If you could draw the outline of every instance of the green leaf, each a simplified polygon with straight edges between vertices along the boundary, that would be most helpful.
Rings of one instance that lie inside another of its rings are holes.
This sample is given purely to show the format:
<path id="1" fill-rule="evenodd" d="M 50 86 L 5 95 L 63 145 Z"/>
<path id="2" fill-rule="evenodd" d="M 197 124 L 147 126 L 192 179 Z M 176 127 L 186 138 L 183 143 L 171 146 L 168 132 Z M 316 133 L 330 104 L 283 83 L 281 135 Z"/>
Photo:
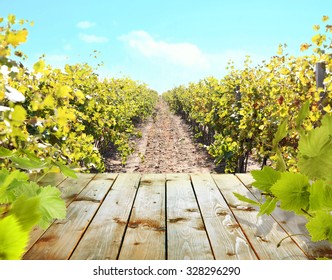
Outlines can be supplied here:
<path id="1" fill-rule="evenodd" d="M 3 196 L 5 193 L 9 184 L 11 183 L 13 179 L 9 180 L 8 178 L 9 174 L 9 171 L 6 169 L 2 169 L 4 170 L 0 170 L 0 203 L 6 203 L 2 201 Z"/>
<path id="2" fill-rule="evenodd" d="M 49 165 L 49 163 L 45 161 L 43 161 L 39 159 L 24 158 L 22 157 L 13 156 L 12 158 L 11 156 L 11 161 L 16 164 L 17 167 L 21 169 L 28 170 L 40 170 L 48 167 Z"/>
<path id="3" fill-rule="evenodd" d="M 325 210 L 332 210 L 332 187 L 331 183 L 327 185 L 327 182 L 320 180 L 318 180 L 311 185 L 309 189 L 310 193 L 309 202 L 310 200 L 310 210 L 312 211 Z"/>
<path id="4" fill-rule="evenodd" d="M 16 260 L 20 259 L 25 251 L 25 247 L 27 246 L 29 238 L 29 232 L 22 230 L 19 222 L 15 216 L 10 215 L 0 220 L 0 259 L 5 260 Z"/>
<path id="5" fill-rule="evenodd" d="M 305 119 L 308 115 L 310 111 L 310 104 L 308 99 L 303 105 L 300 110 L 296 120 L 296 127 L 298 130 Z"/>
<path id="6" fill-rule="evenodd" d="M 270 197 L 267 197 L 266 202 L 261 205 L 260 210 L 258 214 L 258 216 L 265 215 L 263 214 L 269 215 L 273 212 L 275 208 L 278 201 L 278 199 Z"/>
<path id="7" fill-rule="evenodd" d="M 53 96 L 49 94 L 49 95 L 46 96 L 42 104 L 43 106 L 44 107 L 49 108 L 53 108 L 57 106 L 56 101 L 53 97 Z"/>
<path id="8" fill-rule="evenodd" d="M 279 148 L 277 148 L 276 151 L 276 158 L 277 156 L 276 165 L 276 169 L 281 172 L 285 172 L 287 169 L 285 161 L 281 152 Z"/>
<path id="9" fill-rule="evenodd" d="M 322 126 L 326 128 L 328 130 L 328 134 L 331 135 L 332 135 L 332 115 L 327 115 L 326 113 L 322 119 Z"/>
<path id="10" fill-rule="evenodd" d="M 253 205 L 260 206 L 260 203 L 251 199 L 248 198 L 240 194 L 233 192 L 233 195 L 238 199 L 241 201 L 249 203 Z"/>
<path id="11" fill-rule="evenodd" d="M 60 198 L 61 194 L 60 190 L 56 188 L 51 186 L 47 186 L 47 187 L 42 188 L 40 194 L 39 192 L 40 202 L 40 209 L 42 213 L 42 218 L 39 224 L 42 228 L 47 228 L 52 220 L 55 219 L 64 219 L 66 216 L 66 206 L 64 201 Z"/>
<path id="12" fill-rule="evenodd" d="M 281 172 L 275 170 L 271 167 L 267 166 L 264 166 L 262 170 L 255 170 L 251 171 L 251 174 L 255 180 L 256 181 L 251 184 L 255 187 L 265 192 L 270 192 L 270 189 L 273 184 L 280 178 Z"/>
<path id="13" fill-rule="evenodd" d="M 295 173 L 286 172 L 282 173 L 280 178 L 271 188 L 272 193 L 281 201 L 280 207 L 285 210 L 293 211 L 298 214 L 304 214 L 302 209 L 306 210 L 309 205 L 309 196 L 310 194 L 308 190 L 309 186 L 309 182 L 308 177 L 299 173 Z"/>
<path id="14" fill-rule="evenodd" d="M 58 86 L 56 90 L 56 93 L 57 97 L 62 98 L 72 98 L 71 91 L 72 93 L 72 89 L 69 86 L 65 85 L 61 85 L 63 86 Z"/>
<path id="15" fill-rule="evenodd" d="M 40 159 L 40 158 L 33 153 L 27 150 L 20 150 L 20 152 L 28 157 L 28 159 L 29 159 L 37 163 L 41 164 L 45 163 L 45 161 Z"/>
<path id="16" fill-rule="evenodd" d="M 28 231 L 30 231 L 32 227 L 36 225 L 39 221 L 41 217 L 40 208 L 40 198 L 38 197 L 27 198 L 26 196 L 20 196 L 13 204 L 10 213 L 15 215 L 21 226 L 23 230 Z"/>
<path id="17" fill-rule="evenodd" d="M 13 120 L 18 122 L 22 122 L 26 120 L 26 117 L 27 113 L 25 109 L 20 105 L 15 105 L 14 110 L 11 115 L 12 119 Z"/>
<path id="18" fill-rule="evenodd" d="M 42 73 L 45 67 L 45 62 L 44 60 L 40 60 L 34 64 L 33 67 L 33 68 L 36 73 L 38 72 Z"/>
<path id="19" fill-rule="evenodd" d="M 34 197 L 38 195 L 39 194 L 42 187 L 40 187 L 36 182 L 32 182 L 32 181 L 30 182 L 24 182 L 26 183 L 19 182 L 15 182 L 12 184 L 13 188 L 13 192 L 16 198 L 17 197 L 23 196 L 30 197 Z"/>
<path id="20" fill-rule="evenodd" d="M 329 212 L 325 211 L 320 211 L 318 212 L 317 212 L 315 217 L 310 220 L 306 225 L 306 227 L 312 237 L 312 241 L 316 242 L 317 241 L 327 240 L 332 243 L 332 216 Z"/>
<path id="21" fill-rule="evenodd" d="M 0 147 L 0 157 L 3 158 L 7 158 L 12 156 L 17 152 L 15 151 L 14 151 L 7 149 L 3 147 Z"/>
<path id="22" fill-rule="evenodd" d="M 314 180 L 319 179 L 332 180 L 332 136 L 330 132 L 331 128 L 331 124 L 330 119 L 324 119 L 322 126 L 314 129 L 308 132 L 307 135 L 303 135 L 299 141 L 298 151 L 299 150 L 298 156 L 299 158 L 298 164 L 300 171 L 308 176 L 309 178 Z"/>
<path id="23" fill-rule="evenodd" d="M 15 183 L 21 184 L 25 182 L 29 179 L 27 174 L 24 173 L 17 170 L 10 172 L 6 169 L 2 169 L 1 171 L 0 169 L 0 203 L 7 203 L 11 202 L 14 198 L 10 194 L 15 186 Z"/>
<path id="24" fill-rule="evenodd" d="M 76 171 L 74 171 L 68 167 L 60 163 L 56 163 L 57 166 L 59 167 L 61 172 L 66 176 L 73 178 L 76 178 L 74 179 L 78 178 L 75 172 Z"/>
<path id="25" fill-rule="evenodd" d="M 279 142 L 285 137 L 286 137 L 287 133 L 287 125 L 288 119 L 285 119 L 279 126 L 277 131 L 275 135 L 272 143 L 274 148 L 276 148 Z"/>

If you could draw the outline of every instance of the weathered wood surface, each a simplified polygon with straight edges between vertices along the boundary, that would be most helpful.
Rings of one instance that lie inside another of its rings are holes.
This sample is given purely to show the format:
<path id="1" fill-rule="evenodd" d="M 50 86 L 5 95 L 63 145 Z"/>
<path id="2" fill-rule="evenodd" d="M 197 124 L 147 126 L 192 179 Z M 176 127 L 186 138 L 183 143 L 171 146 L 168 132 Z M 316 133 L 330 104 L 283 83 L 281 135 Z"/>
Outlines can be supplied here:
<path id="1" fill-rule="evenodd" d="M 271 215 L 289 235 L 294 235 L 291 237 L 299 246 L 310 258 L 314 258 L 325 257 L 331 259 L 332 257 L 332 244 L 327 241 L 312 242 L 307 234 L 309 234 L 305 226 L 307 220 L 302 216 L 297 216 L 292 212 L 284 211 L 277 207 L 275 211 Z M 255 197 L 259 199 L 260 195 L 260 191 L 250 186 L 254 179 L 248 174 L 236 174 L 243 184 L 245 184 Z"/>
<path id="2" fill-rule="evenodd" d="M 286 239 L 278 249 L 277 243 L 283 238 L 293 234 L 306 233 L 303 220 L 289 213 L 278 209 L 269 216 L 257 217 L 257 209 L 236 199 L 232 192 L 237 192 L 255 200 L 260 198 L 259 192 L 250 186 L 253 180 L 250 174 L 140 174 L 136 173 L 126 174 L 103 174 L 80 174 L 78 179 L 67 179 L 57 175 L 45 177 L 41 183 L 56 185 L 62 192 L 62 196 L 67 205 L 67 219 L 57 220 L 46 230 L 36 228 L 32 233 L 31 240 L 23 259 L 95 259 L 143 259 L 148 260 L 173 259 L 196 259 L 200 260 L 219 259 L 231 260 L 238 259 L 270 259 L 274 260 L 285 259 L 310 259 L 320 257 L 332 257 L 332 245 L 324 242 L 313 243 L 306 237 L 297 235 Z"/>
<path id="3" fill-rule="evenodd" d="M 186 174 L 178 174 L 174 175 L 166 175 L 167 207 L 167 258 L 171 260 L 184 259 L 196 259 L 209 260 L 213 259 L 213 255 L 203 221 L 191 183 L 190 177 Z"/>

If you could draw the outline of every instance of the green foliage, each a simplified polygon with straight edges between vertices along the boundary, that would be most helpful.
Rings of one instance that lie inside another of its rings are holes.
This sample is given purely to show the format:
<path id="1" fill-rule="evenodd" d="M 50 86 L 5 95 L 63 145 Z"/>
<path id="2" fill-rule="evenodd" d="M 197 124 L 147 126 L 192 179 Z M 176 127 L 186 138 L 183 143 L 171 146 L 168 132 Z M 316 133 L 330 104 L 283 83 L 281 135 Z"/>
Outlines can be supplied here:
<path id="1" fill-rule="evenodd" d="M 313 130 L 302 136 L 299 142 L 299 169 L 302 173 L 307 174 L 309 178 L 315 180 L 317 179 L 332 180 L 332 131 L 331 127 L 332 121 L 332 117 L 327 115 L 326 115 L 322 121 L 323 122 L 322 126 Z"/>
<path id="2" fill-rule="evenodd" d="M 196 133 L 202 135 L 209 153 L 214 157 L 217 164 L 225 164 L 225 172 L 245 172 L 249 154 L 263 166 L 269 158 L 277 169 L 297 171 L 296 158 L 300 135 L 319 125 L 322 120 L 323 113 L 332 113 L 332 85 L 331 28 L 328 22 L 328 17 L 323 18 L 326 29 L 322 27 L 317 30 L 318 36 L 313 38 L 313 44 L 304 44 L 300 47 L 303 51 L 312 52 L 307 55 L 296 57 L 285 54 L 286 49 L 281 45 L 278 55 L 274 56 L 253 68 L 249 57 L 245 62 L 242 70 L 237 70 L 230 62 L 228 74 L 220 80 L 210 77 L 195 83 L 190 83 L 187 87 L 181 86 L 163 94 L 164 99 L 168 102 L 173 110 L 179 113 L 190 122 Z M 316 83 L 315 71 L 316 63 L 324 61 L 327 72 L 324 81 L 325 89 L 317 88 Z M 313 162 L 314 158 L 307 160 L 303 159 L 302 168 L 309 168 L 309 162 Z M 332 161 L 327 157 L 322 164 Z M 329 148 L 327 142 L 325 146 L 321 152 Z M 330 163 L 325 167 L 330 169 Z M 321 95 L 326 96 L 323 100 Z M 293 133 L 288 133 L 289 129 Z"/>
<path id="3" fill-rule="evenodd" d="M 271 188 L 271 193 L 281 201 L 280 207 L 285 210 L 293 211 L 299 214 L 305 210 L 307 210 L 309 206 L 309 198 L 310 194 L 308 190 L 309 186 L 309 181 L 306 175 L 298 173 L 283 172 L 280 177 L 276 182 Z"/>
<path id="4" fill-rule="evenodd" d="M 217 164 L 223 163 L 225 172 L 245 172 L 247 159 L 250 154 L 264 166 L 268 158 L 272 162 L 271 166 L 252 172 L 254 179 L 253 186 L 262 191 L 262 199 L 258 203 L 239 194 L 233 194 L 240 200 L 260 207 L 259 215 L 270 214 L 279 204 L 282 209 L 304 215 L 308 220 L 307 227 L 313 241 L 326 240 L 331 241 L 332 223 L 332 82 L 331 29 L 328 16 L 324 16 L 323 21 L 326 28 L 317 25 L 313 27 L 317 33 L 312 37 L 311 44 L 307 43 L 301 45 L 301 51 L 312 51 L 309 55 L 295 57 L 284 54 L 286 45 L 279 45 L 277 55 L 255 67 L 251 67 L 249 57 L 245 62 L 243 70 L 236 70 L 230 62 L 229 74 L 220 80 L 210 77 L 195 83 L 191 83 L 187 87 L 181 86 L 163 94 L 163 98 L 168 102 L 173 110 L 179 113 L 190 122 L 196 133 L 203 137 L 209 153 L 214 157 Z M 316 62 L 324 62 L 327 71 L 324 81 L 325 88 L 317 88 L 315 70 Z"/>
<path id="5" fill-rule="evenodd" d="M 264 215 L 264 214 L 268 215 L 272 213 L 274 210 L 278 201 L 275 197 L 267 197 L 265 202 L 261 204 L 259 214 L 258 212 L 258 216 Z"/>
<path id="6" fill-rule="evenodd" d="M 47 228 L 54 219 L 63 219 L 66 215 L 66 207 L 64 202 L 61 198 L 61 192 L 56 188 L 51 186 L 43 187 L 39 186 L 36 182 L 30 180 L 26 173 L 16 170 L 12 171 L 4 168 L 0 170 L 0 248 L 0 259 L 20 259 L 24 251 L 29 239 L 29 234 L 33 227 L 37 225 L 43 228 Z"/>
<path id="7" fill-rule="evenodd" d="M 27 41 L 28 32 L 27 29 L 22 27 L 24 24 L 29 23 L 29 21 L 25 20 L 17 20 L 15 15 L 10 14 L 7 18 L 7 26 L 0 26 L 0 57 L 7 57 L 11 55 L 12 51 L 12 49 L 15 49 L 21 44 Z M 0 23 L 2 23 L 4 19 L 0 16 Z M 16 25 L 20 27 L 19 31 L 15 29 Z M 31 25 L 33 25 L 33 22 L 30 22 L 30 26 Z M 16 52 L 16 56 L 18 53 L 20 52 Z"/>
<path id="8" fill-rule="evenodd" d="M 28 178 L 41 178 L 50 172 L 61 172 L 66 176 L 77 178 L 74 170 L 87 171 L 104 171 L 102 152 L 115 146 L 122 157 L 124 162 L 132 150 L 129 140 L 131 136 L 137 133 L 135 123 L 152 113 L 158 94 L 144 85 L 127 78 L 117 79 L 100 79 L 88 64 L 66 65 L 64 70 L 55 69 L 45 63 L 42 58 L 34 64 L 32 72 L 20 63 L 12 60 L 13 54 L 24 59 L 25 55 L 16 48 L 27 40 L 28 30 L 22 26 L 30 22 L 23 20 L 17 20 L 15 15 L 9 15 L 6 22 L 0 17 L 0 216 L 0 259 L 20 259 L 29 241 L 29 234 L 34 226 L 47 228 L 54 219 L 63 219 L 66 215 L 66 207 L 59 190 L 52 186 L 39 187 L 38 180 L 34 181 Z"/>
<path id="9" fill-rule="evenodd" d="M 332 243 L 332 214 L 325 211 L 320 211 L 316 213 L 315 217 L 310 220 L 307 224 L 306 226 L 312 237 L 312 241 L 316 241 L 327 240 Z"/>
<path id="10" fill-rule="evenodd" d="M 28 242 L 29 238 L 29 232 L 23 230 L 18 220 L 14 215 L 10 215 L 0 220 L 0 260 L 11 260 L 20 259 Z"/>
<path id="11" fill-rule="evenodd" d="M 254 205 L 259 206 L 260 206 L 260 203 L 257 202 L 242 195 L 237 193 L 234 193 L 235 197 L 236 197 L 240 200 Z"/>
<path id="12" fill-rule="evenodd" d="M 251 173 L 255 181 L 252 185 L 265 192 L 269 192 L 271 187 L 277 182 L 280 177 L 281 173 L 281 172 L 275 170 L 271 167 L 267 166 L 263 166 L 265 167 L 260 171 L 254 169 Z"/>
<path id="13" fill-rule="evenodd" d="M 102 79 L 94 72 L 93 68 L 86 64 L 66 65 L 63 70 L 53 68 L 45 63 L 43 57 L 33 65 L 33 70 L 29 71 L 23 65 L 8 58 L 20 43 L 24 43 L 26 38 L 20 35 L 27 31 L 14 30 L 15 26 L 27 23 L 27 21 L 19 21 L 12 14 L 8 18 L 8 25 L 2 27 L 0 22 L 0 64 L 1 68 L 0 75 L 0 145 L 11 150 L 24 150 L 40 159 L 52 159 L 59 163 L 58 167 L 64 171 L 66 165 L 81 171 L 104 171 L 104 166 L 102 154 L 116 147 L 113 153 L 118 152 L 122 158 L 124 163 L 133 149 L 130 144 L 130 137 L 137 134 L 135 124 L 152 113 L 158 94 L 150 89 L 145 85 L 127 78 L 115 79 Z M 20 166 L 24 166 L 24 160 L 18 159 Z M 1 164 L 7 166 L 6 161 Z"/>
<path id="14" fill-rule="evenodd" d="M 252 172 L 254 179 L 253 186 L 259 189 L 266 198 L 266 202 L 260 205 L 260 214 L 270 214 L 275 208 L 278 202 L 280 202 L 280 208 L 285 210 L 294 212 L 299 215 L 304 215 L 308 221 L 306 226 L 311 237 L 312 241 L 316 241 L 327 240 L 332 242 L 332 188 L 330 159 L 332 132 L 331 128 L 332 124 L 332 116 L 327 114 L 322 118 L 321 125 L 301 135 L 299 143 L 297 159 L 299 168 L 299 172 L 294 172 L 275 170 L 270 167 L 265 167 L 261 170 Z M 249 201 L 236 194 L 236 197 L 245 202 Z M 276 146 L 281 139 L 277 135 L 275 140 Z"/>

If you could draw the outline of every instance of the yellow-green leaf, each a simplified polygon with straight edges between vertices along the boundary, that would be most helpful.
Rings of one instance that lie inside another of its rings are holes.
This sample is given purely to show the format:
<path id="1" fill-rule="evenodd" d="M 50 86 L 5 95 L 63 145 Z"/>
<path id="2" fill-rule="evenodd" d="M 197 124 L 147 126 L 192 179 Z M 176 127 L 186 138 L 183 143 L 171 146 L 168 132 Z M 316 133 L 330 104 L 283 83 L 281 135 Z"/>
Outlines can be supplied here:
<path id="1" fill-rule="evenodd" d="M 332 215 L 327 211 L 319 211 L 314 218 L 309 221 L 306 226 L 309 232 L 312 237 L 312 241 L 316 242 L 319 241 L 323 240 L 327 240 L 332 243 Z"/>
<path id="2" fill-rule="evenodd" d="M 16 105 L 14 108 L 14 110 L 11 115 L 12 119 L 13 120 L 19 122 L 23 122 L 26 118 L 27 113 L 25 109 L 21 106 L 20 105 Z"/>
<path id="3" fill-rule="evenodd" d="M 59 86 L 56 91 L 56 95 L 60 98 L 72 98 L 71 94 L 70 93 L 72 90 L 69 86 L 65 85 L 63 86 Z"/>
<path id="4" fill-rule="evenodd" d="M 317 34 L 312 37 L 312 41 L 315 45 L 320 46 L 321 46 L 326 39 L 326 35 Z"/>
<path id="5" fill-rule="evenodd" d="M 57 105 L 56 104 L 55 100 L 52 95 L 48 94 L 50 95 L 47 95 L 43 102 L 43 106 L 47 108 L 53 108 Z"/>
<path id="6" fill-rule="evenodd" d="M 39 60 L 39 61 L 35 63 L 33 67 L 34 71 L 38 73 L 38 72 L 42 73 L 45 67 L 45 61 L 43 60 Z"/>
<path id="7" fill-rule="evenodd" d="M 28 34 L 28 31 L 25 29 L 23 29 L 16 32 L 11 32 L 8 34 L 7 41 L 10 44 L 15 48 L 22 43 L 26 42 Z"/>
<path id="8" fill-rule="evenodd" d="M 15 24 L 16 18 L 16 16 L 12 14 L 9 14 L 7 20 L 8 18 L 8 20 L 11 24 Z"/>
<path id="9" fill-rule="evenodd" d="M 14 215 L 10 215 L 0 220 L 0 259 L 5 260 L 17 260 L 21 258 L 23 254 L 28 243 L 29 237 L 29 232 L 22 229 L 18 221 Z"/>

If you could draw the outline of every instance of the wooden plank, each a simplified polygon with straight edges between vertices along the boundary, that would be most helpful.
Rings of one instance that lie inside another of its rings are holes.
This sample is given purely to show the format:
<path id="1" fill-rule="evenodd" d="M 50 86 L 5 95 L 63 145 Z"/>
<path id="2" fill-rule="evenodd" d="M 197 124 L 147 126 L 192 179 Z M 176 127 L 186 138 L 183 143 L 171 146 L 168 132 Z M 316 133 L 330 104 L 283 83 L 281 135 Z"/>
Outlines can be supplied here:
<path id="1" fill-rule="evenodd" d="M 88 201 L 79 201 L 77 202 L 73 202 L 68 209 L 67 218 L 63 221 L 55 221 L 52 225 L 34 245 L 28 250 L 23 259 L 28 260 L 67 260 L 80 238 L 99 206 L 99 203 Z"/>
<path id="2" fill-rule="evenodd" d="M 127 228 L 122 247 L 120 252 L 119 259 L 126 260 L 164 260 L 166 256 L 166 250 L 165 246 L 166 236 L 165 209 L 165 189 L 166 179 L 164 174 L 146 174 L 142 176 L 132 211 L 129 223 Z"/>
<path id="3" fill-rule="evenodd" d="M 24 259 L 30 259 L 34 260 L 41 259 L 64 260 L 69 258 L 72 252 L 76 246 L 82 235 L 85 231 L 100 205 L 103 199 L 114 181 L 108 180 L 92 180 L 83 190 L 68 207 L 66 219 L 55 221 L 42 236 L 27 252 L 24 256 Z"/>
<path id="4" fill-rule="evenodd" d="M 239 225 L 235 219 L 232 212 L 225 201 L 210 174 L 192 174 L 191 176 L 193 185 L 197 198 L 204 222 L 210 241 L 214 254 L 215 258 L 223 260 L 228 259 L 233 260 L 237 259 L 241 260 L 246 259 L 257 259 L 255 253 L 248 242 Z"/>
<path id="5" fill-rule="evenodd" d="M 239 179 L 247 188 L 251 188 L 251 185 L 254 180 L 251 174 L 252 173 L 237 173 L 236 175 Z"/>
<path id="6" fill-rule="evenodd" d="M 284 246 L 277 248 L 277 245 L 280 240 L 288 235 L 273 218 L 274 217 L 264 215 L 264 216 L 257 217 L 258 212 L 256 208 L 246 203 L 239 201 L 233 194 L 234 191 L 249 198 L 255 200 L 257 200 L 237 178 L 235 175 L 229 174 L 212 174 L 212 176 L 234 214 L 234 215 L 247 237 L 247 238 L 252 245 L 259 259 L 271 259 L 275 260 L 286 259 L 307 259 L 307 258 L 301 249 L 290 239 L 283 241 L 285 242 Z"/>
<path id="7" fill-rule="evenodd" d="M 47 174 L 39 181 L 38 181 L 41 176 L 40 174 L 33 174 L 29 175 L 30 179 L 36 182 L 37 180 L 40 185 L 45 186 L 49 185 L 56 186 L 66 179 L 66 176 L 59 172 L 51 172 Z"/>
<path id="8" fill-rule="evenodd" d="M 128 221 L 130 213 L 139 183 L 140 178 L 140 174 L 119 174 L 100 208 L 83 237 L 73 253 L 70 259 L 85 260 L 116 259 L 119 253 L 123 237 Z"/>
<path id="9" fill-rule="evenodd" d="M 188 174 L 166 175 L 167 211 L 167 259 L 173 260 L 190 259 L 197 259 L 201 260 L 206 259 L 214 259 L 203 221 L 196 200 Z"/>
<path id="10" fill-rule="evenodd" d="M 66 206 L 68 206 L 81 191 L 91 180 L 95 175 L 93 174 L 78 174 L 78 179 L 68 178 L 64 179 L 65 177 L 60 173 L 52 173 L 49 175 L 45 176 L 41 182 L 43 186 L 51 185 L 56 186 L 60 189 L 62 193 L 61 197 L 66 202 Z M 30 234 L 29 244 L 26 248 L 27 252 L 32 246 L 42 235 L 46 230 L 37 226 L 33 228 Z M 58 181 L 60 183 L 58 186 Z M 59 175 L 56 174 L 61 174 Z"/>
<path id="11" fill-rule="evenodd" d="M 77 179 L 73 178 L 69 178 L 69 177 L 58 186 L 58 188 L 61 192 L 62 193 L 61 197 L 65 200 L 67 207 L 79 194 L 90 182 L 95 176 L 95 174 L 86 174 L 80 173 L 82 174 L 78 174 L 77 173 L 78 177 Z"/>
<path id="12" fill-rule="evenodd" d="M 292 212 L 284 211 L 278 207 L 277 207 L 272 215 L 284 230 L 288 232 L 289 235 L 293 235 L 292 238 L 299 245 L 309 258 L 313 259 L 318 258 L 332 258 L 332 244 L 327 241 L 312 242 L 309 236 L 303 235 L 294 235 L 295 234 L 309 234 L 305 226 L 307 221 L 305 217 L 296 215 Z M 251 191 L 256 198 L 260 197 L 260 190 L 250 186 L 254 180 L 251 174 L 237 174 L 237 176 L 247 187 Z M 283 242 L 281 246 L 284 246 Z"/>
<path id="13" fill-rule="evenodd" d="M 165 175 L 166 176 L 166 180 L 169 181 L 190 180 L 190 175 L 185 173 L 170 173 Z"/>

